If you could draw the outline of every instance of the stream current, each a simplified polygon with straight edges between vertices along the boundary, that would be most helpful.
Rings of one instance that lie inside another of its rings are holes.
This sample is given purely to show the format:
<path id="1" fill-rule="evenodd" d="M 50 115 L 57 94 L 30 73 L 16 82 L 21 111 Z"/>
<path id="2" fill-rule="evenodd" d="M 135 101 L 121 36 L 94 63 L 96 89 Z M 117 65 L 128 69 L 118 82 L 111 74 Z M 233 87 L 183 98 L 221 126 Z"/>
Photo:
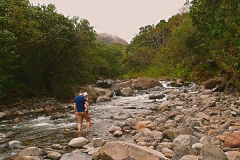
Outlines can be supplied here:
<path id="1" fill-rule="evenodd" d="M 89 112 L 91 119 L 91 132 L 89 133 L 86 132 L 86 123 L 84 119 L 83 126 L 83 132 L 78 134 L 77 129 L 77 119 L 73 113 L 73 107 L 60 111 L 65 114 L 64 118 L 57 119 L 55 120 L 51 120 L 51 114 L 41 113 L 22 115 L 17 115 L 25 121 L 18 123 L 12 123 L 12 119 L 15 117 L 9 117 L 9 120 L 5 120 L 1 121 L 0 126 L 0 142 L 6 137 L 10 140 L 16 140 L 21 142 L 24 147 L 28 147 L 32 146 L 42 148 L 50 148 L 54 144 L 59 144 L 63 146 L 67 146 L 71 139 L 81 136 L 88 138 L 103 138 L 106 142 L 118 140 L 119 141 L 126 141 L 133 142 L 133 136 L 130 134 L 124 134 L 120 137 L 115 137 L 110 133 L 108 132 L 109 128 L 115 124 L 123 124 L 125 120 L 116 120 L 111 117 L 116 113 L 125 112 L 123 113 L 129 112 L 133 118 L 138 116 L 145 115 L 152 116 L 157 114 L 157 112 L 149 109 L 151 105 L 158 105 L 166 98 L 159 100 L 149 100 L 149 96 L 152 94 L 161 94 L 165 89 L 169 89 L 171 87 L 167 87 L 167 82 L 160 82 L 164 85 L 159 89 L 154 90 L 149 90 L 140 94 L 135 96 L 127 97 L 115 96 L 111 98 L 111 101 L 90 104 L 89 108 Z M 4 152 L 0 150 L 0 160 L 6 157 L 13 156 L 17 154 L 13 149 L 11 152 Z M 63 150 L 72 150 L 68 147 L 64 147 Z M 180 87 L 179 89 L 186 89 L 186 87 Z M 65 104 L 69 106 L 69 105 L 73 106 L 73 104 Z"/>

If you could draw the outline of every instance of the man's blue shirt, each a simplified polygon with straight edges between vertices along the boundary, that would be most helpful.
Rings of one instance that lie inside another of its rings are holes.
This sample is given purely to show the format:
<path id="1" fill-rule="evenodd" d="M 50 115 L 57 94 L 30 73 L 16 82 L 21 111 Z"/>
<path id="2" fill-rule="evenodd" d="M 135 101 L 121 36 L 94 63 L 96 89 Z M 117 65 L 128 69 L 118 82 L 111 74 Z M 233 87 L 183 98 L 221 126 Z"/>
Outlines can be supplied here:
<path id="1" fill-rule="evenodd" d="M 77 112 L 84 112 L 85 110 L 85 106 L 84 105 L 86 101 L 84 97 L 85 96 L 79 95 L 75 97 L 74 102 L 75 103 L 76 103 L 77 108 Z"/>

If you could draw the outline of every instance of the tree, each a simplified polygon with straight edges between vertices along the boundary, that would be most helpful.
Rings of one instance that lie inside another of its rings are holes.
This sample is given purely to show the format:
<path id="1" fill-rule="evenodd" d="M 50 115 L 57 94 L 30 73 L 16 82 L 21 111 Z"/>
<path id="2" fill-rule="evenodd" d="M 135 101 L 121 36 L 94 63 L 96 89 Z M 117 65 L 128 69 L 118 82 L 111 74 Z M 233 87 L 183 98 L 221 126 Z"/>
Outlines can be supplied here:
<path id="1" fill-rule="evenodd" d="M 239 29 L 240 21 L 239 10 L 240 2 L 236 0 L 231 0 L 227 1 L 225 0 L 221 1 L 211 0 L 207 0 L 203 1 L 194 1 L 190 11 L 190 15 L 192 19 L 193 23 L 197 28 L 197 34 L 201 43 L 197 46 L 200 48 L 204 48 L 205 52 L 199 53 L 208 59 L 215 62 L 222 74 L 223 73 L 227 73 L 225 77 L 227 79 L 232 79 L 237 83 L 239 83 L 239 62 L 240 58 L 239 51 L 240 42 L 239 38 L 240 28 Z"/>
<path id="2" fill-rule="evenodd" d="M 72 84 L 79 82 L 80 78 L 84 83 L 88 77 L 84 78 L 80 76 L 84 76 L 84 72 L 79 69 L 84 66 L 87 53 L 94 44 L 95 40 L 95 32 L 87 20 L 80 20 L 76 17 L 70 19 L 70 18 L 56 12 L 56 7 L 52 4 L 46 5 L 31 6 L 27 0 L 10 0 L 12 1 L 1 3 L 0 6 L 1 25 L 0 36 L 1 34 L 0 44 L 2 47 L 0 50 L 0 72 L 2 73 L 1 78 L 3 79 L 0 84 L 1 94 L 7 96 L 16 94 L 20 97 L 17 92 L 24 94 L 29 92 L 33 95 L 40 92 L 57 93 L 64 93 L 59 91 L 64 89 Z"/>

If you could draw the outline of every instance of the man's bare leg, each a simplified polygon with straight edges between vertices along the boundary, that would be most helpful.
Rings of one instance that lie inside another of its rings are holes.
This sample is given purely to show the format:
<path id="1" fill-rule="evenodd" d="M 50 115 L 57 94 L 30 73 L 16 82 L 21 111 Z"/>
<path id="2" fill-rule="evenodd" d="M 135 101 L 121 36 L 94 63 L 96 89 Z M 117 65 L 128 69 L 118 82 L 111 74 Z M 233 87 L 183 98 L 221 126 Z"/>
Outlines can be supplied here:
<path id="1" fill-rule="evenodd" d="M 82 123 L 78 123 L 78 132 L 81 132 L 82 128 Z"/>
<path id="2" fill-rule="evenodd" d="M 82 128 L 82 124 L 83 120 L 81 116 L 78 116 L 78 132 L 81 132 Z"/>
<path id="3" fill-rule="evenodd" d="M 87 122 L 87 131 L 90 132 L 91 130 L 90 131 L 91 123 L 92 122 Z"/>

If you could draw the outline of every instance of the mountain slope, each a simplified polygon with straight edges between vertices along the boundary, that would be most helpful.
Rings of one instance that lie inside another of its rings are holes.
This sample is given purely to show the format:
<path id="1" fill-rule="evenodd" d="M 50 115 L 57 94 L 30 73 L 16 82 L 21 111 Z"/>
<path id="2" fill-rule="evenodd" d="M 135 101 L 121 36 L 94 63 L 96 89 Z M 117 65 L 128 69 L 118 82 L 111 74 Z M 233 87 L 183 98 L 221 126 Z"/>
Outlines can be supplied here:
<path id="1" fill-rule="evenodd" d="M 112 35 L 107 33 L 97 33 L 97 35 L 96 39 L 103 42 L 103 43 L 108 44 L 116 44 L 127 45 L 128 43 L 127 41 L 123 39 L 116 35 Z"/>

